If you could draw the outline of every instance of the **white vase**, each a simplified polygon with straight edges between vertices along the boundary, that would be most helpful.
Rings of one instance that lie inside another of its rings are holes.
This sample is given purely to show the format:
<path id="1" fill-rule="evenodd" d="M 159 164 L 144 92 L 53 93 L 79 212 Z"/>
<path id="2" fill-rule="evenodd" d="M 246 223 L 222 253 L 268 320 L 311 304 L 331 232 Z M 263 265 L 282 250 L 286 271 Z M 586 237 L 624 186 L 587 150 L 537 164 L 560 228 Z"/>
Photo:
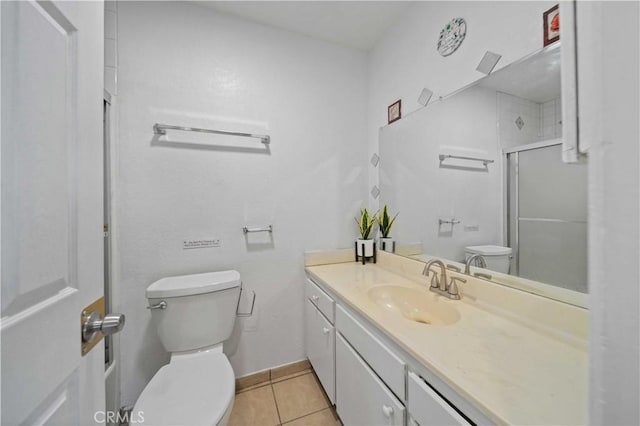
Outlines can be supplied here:
<path id="1" fill-rule="evenodd" d="M 374 254 L 374 240 L 370 239 L 357 239 L 356 243 L 357 251 L 357 255 L 360 257 L 364 256 L 365 257 L 372 257 Z M 364 253 L 362 252 L 364 248 Z"/>
<path id="2" fill-rule="evenodd" d="M 395 252 L 394 239 L 391 237 L 380 237 L 380 244 L 379 246 L 381 250 L 392 253 Z"/>

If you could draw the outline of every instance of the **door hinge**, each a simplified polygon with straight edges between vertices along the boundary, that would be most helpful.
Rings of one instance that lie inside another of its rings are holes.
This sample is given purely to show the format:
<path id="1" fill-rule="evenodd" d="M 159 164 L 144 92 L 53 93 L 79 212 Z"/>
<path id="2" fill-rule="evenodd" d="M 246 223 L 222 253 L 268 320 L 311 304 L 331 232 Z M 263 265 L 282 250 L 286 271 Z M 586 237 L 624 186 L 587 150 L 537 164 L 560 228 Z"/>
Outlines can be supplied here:
<path id="1" fill-rule="evenodd" d="M 109 226 L 108 224 L 104 224 L 103 227 L 103 235 L 105 238 L 109 236 Z"/>

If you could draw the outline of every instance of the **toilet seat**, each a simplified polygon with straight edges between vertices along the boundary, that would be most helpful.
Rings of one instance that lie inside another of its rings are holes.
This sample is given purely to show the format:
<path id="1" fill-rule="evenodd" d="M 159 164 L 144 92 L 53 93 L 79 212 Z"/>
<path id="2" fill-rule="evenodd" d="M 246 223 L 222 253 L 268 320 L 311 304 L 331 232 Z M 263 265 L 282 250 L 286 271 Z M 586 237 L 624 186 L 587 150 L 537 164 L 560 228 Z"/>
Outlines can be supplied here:
<path id="1" fill-rule="evenodd" d="M 173 354 L 170 364 L 163 366 L 154 376 L 143 391 L 135 405 L 132 415 L 144 419 L 144 424 L 151 425 L 217 425 L 228 419 L 234 399 L 235 387 L 235 376 L 227 357 L 219 350 L 214 349 L 185 355 Z"/>

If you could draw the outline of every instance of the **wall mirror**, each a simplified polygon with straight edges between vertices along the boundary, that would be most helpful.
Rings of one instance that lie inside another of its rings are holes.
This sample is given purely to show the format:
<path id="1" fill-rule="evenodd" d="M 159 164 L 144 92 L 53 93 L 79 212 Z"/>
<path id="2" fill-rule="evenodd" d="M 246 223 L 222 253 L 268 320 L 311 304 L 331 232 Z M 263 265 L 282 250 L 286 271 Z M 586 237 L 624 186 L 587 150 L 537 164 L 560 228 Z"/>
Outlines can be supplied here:
<path id="1" fill-rule="evenodd" d="M 452 269 L 464 269 L 469 262 L 468 273 L 496 282 L 582 306 L 587 303 L 587 162 L 569 164 L 562 162 L 561 45 L 557 43 L 509 65 L 450 95 L 430 103 L 425 107 L 380 130 L 379 139 L 380 162 L 379 166 L 380 206 L 386 205 L 399 215 L 392 231 L 396 253 L 424 261 L 434 257 L 444 258 Z"/>

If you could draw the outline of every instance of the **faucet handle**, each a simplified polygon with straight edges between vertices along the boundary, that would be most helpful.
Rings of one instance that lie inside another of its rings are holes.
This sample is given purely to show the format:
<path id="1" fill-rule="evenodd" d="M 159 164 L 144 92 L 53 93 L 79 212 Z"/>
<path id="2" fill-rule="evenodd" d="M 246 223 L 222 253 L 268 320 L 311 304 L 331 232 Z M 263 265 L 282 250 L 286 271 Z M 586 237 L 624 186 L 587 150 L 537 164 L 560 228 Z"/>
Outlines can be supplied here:
<path id="1" fill-rule="evenodd" d="M 462 272 L 462 269 L 454 265 L 448 264 L 447 263 L 446 268 L 449 270 L 456 272 Z"/>
<path id="2" fill-rule="evenodd" d="M 434 288 L 439 286 L 439 281 L 435 272 L 430 270 L 430 264 L 426 264 L 424 269 L 422 273 L 424 275 L 428 278 L 429 274 L 429 272 L 431 272 L 431 276 L 430 287 Z"/>
<path id="3" fill-rule="evenodd" d="M 458 295 L 459 293 L 457 283 L 457 281 L 464 283 L 466 283 L 466 279 L 461 278 L 457 277 L 451 277 L 451 281 L 448 288 L 448 293 L 452 295 Z"/>
<path id="4" fill-rule="evenodd" d="M 490 280 L 492 280 L 492 275 L 483 273 L 477 272 L 473 274 L 476 277 L 485 279 Z"/>
<path id="5" fill-rule="evenodd" d="M 422 272 L 423 275 L 428 276 L 429 272 L 429 266 L 430 265 L 426 264 Z"/>
<path id="6" fill-rule="evenodd" d="M 438 288 L 440 283 L 439 282 L 437 275 L 435 272 L 432 272 L 432 276 L 430 286 L 433 288 Z"/>

